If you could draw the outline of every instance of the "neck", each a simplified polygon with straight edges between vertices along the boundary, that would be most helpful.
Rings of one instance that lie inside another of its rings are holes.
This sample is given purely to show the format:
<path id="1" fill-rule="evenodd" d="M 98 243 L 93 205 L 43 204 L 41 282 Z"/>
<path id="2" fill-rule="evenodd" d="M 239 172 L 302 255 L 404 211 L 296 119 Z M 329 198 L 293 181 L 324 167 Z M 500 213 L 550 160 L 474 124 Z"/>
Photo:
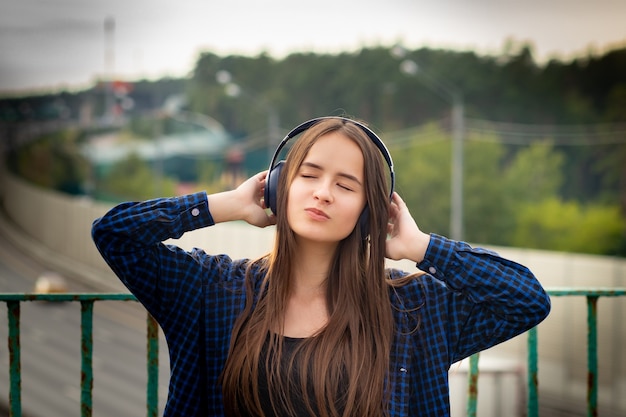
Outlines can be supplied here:
<path id="1" fill-rule="evenodd" d="M 293 268 L 291 276 L 291 286 L 293 295 L 302 294 L 325 294 L 326 281 L 330 267 L 337 245 L 322 244 L 317 242 L 298 242 L 298 249 L 293 264 Z"/>

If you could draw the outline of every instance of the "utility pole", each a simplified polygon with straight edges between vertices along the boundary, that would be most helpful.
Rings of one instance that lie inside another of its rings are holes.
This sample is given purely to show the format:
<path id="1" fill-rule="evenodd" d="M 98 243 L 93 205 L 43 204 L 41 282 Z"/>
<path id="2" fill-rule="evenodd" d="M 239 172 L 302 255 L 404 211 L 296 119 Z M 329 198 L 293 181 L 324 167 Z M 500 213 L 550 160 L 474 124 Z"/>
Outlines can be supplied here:
<path id="1" fill-rule="evenodd" d="M 113 108 L 114 104 L 113 85 L 115 62 L 115 19 L 109 15 L 104 21 L 105 43 L 104 57 L 105 73 L 105 119 L 106 123 L 111 124 L 113 121 Z"/>
<path id="2" fill-rule="evenodd" d="M 461 94 L 457 92 L 453 96 L 452 120 L 453 132 L 452 145 L 451 168 L 451 197 L 450 228 L 451 238 L 455 240 L 462 240 L 464 235 L 463 224 L 463 189 L 464 155 L 464 104 Z"/>

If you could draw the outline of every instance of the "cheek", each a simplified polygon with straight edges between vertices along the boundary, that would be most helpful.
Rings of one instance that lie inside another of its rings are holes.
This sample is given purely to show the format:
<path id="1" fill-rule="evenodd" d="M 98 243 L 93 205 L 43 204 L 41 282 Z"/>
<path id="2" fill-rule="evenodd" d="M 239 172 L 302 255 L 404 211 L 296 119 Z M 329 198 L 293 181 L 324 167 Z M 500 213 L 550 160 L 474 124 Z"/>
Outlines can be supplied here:
<path id="1" fill-rule="evenodd" d="M 287 206 L 291 206 L 296 205 L 300 202 L 303 202 L 307 198 L 311 196 L 311 190 L 307 188 L 305 184 L 300 183 L 296 178 L 292 183 L 291 187 L 289 187 L 289 192 L 287 198 Z"/>
<path id="2" fill-rule="evenodd" d="M 351 222 L 357 222 L 365 207 L 365 203 L 361 202 L 362 201 L 352 202 L 349 206 L 347 206 L 342 210 L 346 217 L 346 222 L 349 218 Z"/>

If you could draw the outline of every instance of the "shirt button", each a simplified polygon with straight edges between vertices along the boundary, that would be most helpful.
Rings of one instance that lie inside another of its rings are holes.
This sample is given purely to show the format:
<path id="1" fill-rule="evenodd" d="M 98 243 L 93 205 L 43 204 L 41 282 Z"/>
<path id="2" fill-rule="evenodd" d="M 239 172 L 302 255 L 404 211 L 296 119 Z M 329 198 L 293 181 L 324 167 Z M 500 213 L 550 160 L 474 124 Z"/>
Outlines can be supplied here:
<path id="1" fill-rule="evenodd" d="M 191 215 L 195 217 L 199 215 L 200 212 L 198 208 L 193 208 L 191 212 Z"/>
<path id="2" fill-rule="evenodd" d="M 431 266 L 430 268 L 429 266 L 429 271 L 431 274 L 435 274 L 437 271 L 435 267 Z"/>

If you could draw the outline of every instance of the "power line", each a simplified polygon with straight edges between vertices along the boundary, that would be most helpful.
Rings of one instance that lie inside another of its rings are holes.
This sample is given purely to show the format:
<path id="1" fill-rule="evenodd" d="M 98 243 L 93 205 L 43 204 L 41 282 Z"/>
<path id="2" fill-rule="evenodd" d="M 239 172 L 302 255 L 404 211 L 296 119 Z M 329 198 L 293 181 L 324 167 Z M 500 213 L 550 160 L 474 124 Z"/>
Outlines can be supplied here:
<path id="1" fill-rule="evenodd" d="M 385 136 L 385 142 L 394 147 L 394 149 L 402 149 L 419 145 L 422 146 L 440 142 L 447 141 L 446 137 L 442 136 L 440 131 L 430 130 L 423 130 L 422 126 L 391 133 Z"/>
<path id="2" fill-rule="evenodd" d="M 626 144 L 626 123 L 575 125 L 553 125 L 523 124 L 500 122 L 476 119 L 466 119 L 466 126 L 467 132 L 476 134 L 468 137 L 468 140 L 490 142 L 497 142 L 510 145 L 518 145 L 522 146 L 548 139 L 555 145 L 562 146 L 597 146 Z"/>
<path id="3" fill-rule="evenodd" d="M 525 124 L 493 121 L 481 119 L 465 119 L 465 129 L 468 134 L 464 140 L 478 142 L 502 143 L 506 145 L 527 146 L 531 144 L 548 140 L 556 146 L 601 146 L 626 144 L 626 123 L 611 123 L 568 125 Z M 434 122 L 430 122 L 411 128 L 386 134 L 386 141 L 392 146 L 402 148 L 450 140 L 452 138 L 441 136 L 441 132 L 452 135 L 452 129 L 448 118 L 444 118 Z M 439 130 L 431 130 L 426 127 L 434 124 Z"/>

